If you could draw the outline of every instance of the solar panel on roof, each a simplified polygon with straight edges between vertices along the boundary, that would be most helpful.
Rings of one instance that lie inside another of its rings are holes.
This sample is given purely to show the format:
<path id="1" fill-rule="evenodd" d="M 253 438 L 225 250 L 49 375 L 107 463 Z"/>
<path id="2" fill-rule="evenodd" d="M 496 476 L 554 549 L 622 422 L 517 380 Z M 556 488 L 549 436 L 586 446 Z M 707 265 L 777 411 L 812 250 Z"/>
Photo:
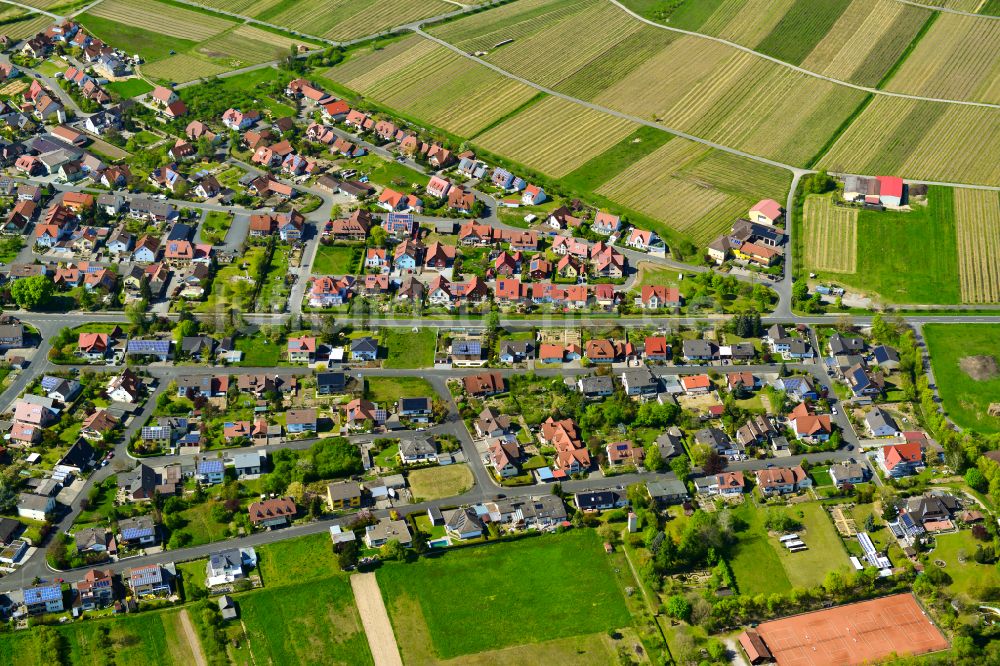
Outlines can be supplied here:
<path id="1" fill-rule="evenodd" d="M 153 535 L 153 529 L 149 528 L 126 528 L 122 530 L 122 535 L 123 539 L 128 540 L 136 539 Z"/>
<path id="2" fill-rule="evenodd" d="M 145 354 L 166 354 L 169 352 L 170 342 L 167 340 L 130 340 L 128 344 L 128 351 L 132 353 Z"/>
<path id="3" fill-rule="evenodd" d="M 58 600 L 62 598 L 62 591 L 60 586 L 56 585 L 28 588 L 24 589 L 24 598 L 26 603 L 38 603 Z"/>

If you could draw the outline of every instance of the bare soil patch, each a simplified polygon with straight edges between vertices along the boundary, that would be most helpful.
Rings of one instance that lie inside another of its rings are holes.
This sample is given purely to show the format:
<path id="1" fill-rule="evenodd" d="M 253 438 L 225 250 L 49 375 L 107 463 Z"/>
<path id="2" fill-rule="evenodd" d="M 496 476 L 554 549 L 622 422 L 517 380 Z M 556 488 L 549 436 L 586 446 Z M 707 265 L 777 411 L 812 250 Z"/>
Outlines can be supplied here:
<path id="1" fill-rule="evenodd" d="M 376 666 L 403 666 L 395 637 L 376 577 L 374 573 L 351 575 L 351 583 L 355 596 L 355 600 Z"/>
<path id="2" fill-rule="evenodd" d="M 970 377 L 977 381 L 987 381 L 997 376 L 1000 372 L 1000 365 L 994 356 L 987 355 L 963 356 L 959 361 L 960 368 Z"/>

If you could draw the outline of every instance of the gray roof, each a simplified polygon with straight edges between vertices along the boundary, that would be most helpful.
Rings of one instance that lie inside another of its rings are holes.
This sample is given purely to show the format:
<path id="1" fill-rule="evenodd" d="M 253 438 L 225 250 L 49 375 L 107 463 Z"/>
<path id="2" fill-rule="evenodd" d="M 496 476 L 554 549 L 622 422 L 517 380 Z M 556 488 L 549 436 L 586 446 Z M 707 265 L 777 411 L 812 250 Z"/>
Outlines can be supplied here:
<path id="1" fill-rule="evenodd" d="M 586 394 L 592 393 L 596 393 L 613 391 L 613 380 L 610 376 L 604 375 L 591 375 L 583 377 L 579 380 L 582 392 Z"/>
<path id="2" fill-rule="evenodd" d="M 427 438 L 421 438 L 417 439 L 408 439 L 400 440 L 399 445 L 399 452 L 406 457 L 411 457 L 421 455 L 434 455 L 437 451 L 435 444 Z"/>
<path id="3" fill-rule="evenodd" d="M 865 342 L 863 338 L 859 336 L 851 336 L 847 337 L 843 336 L 839 333 L 835 333 L 829 340 L 829 344 L 832 354 L 836 355 L 848 353 L 853 354 L 862 351 L 865 347 Z"/>
<path id="4" fill-rule="evenodd" d="M 238 453 L 233 456 L 233 463 L 236 468 L 244 468 L 262 466 L 266 460 L 266 453 L 259 450 Z"/>
<path id="5" fill-rule="evenodd" d="M 656 386 L 658 383 L 656 378 L 647 366 L 643 365 L 635 368 L 628 368 L 622 372 L 623 382 L 627 383 L 630 387 Z"/>
<path id="6" fill-rule="evenodd" d="M 885 427 L 891 428 L 894 431 L 898 430 L 898 426 L 889 414 L 878 407 L 876 407 L 864 417 L 867 424 L 873 431 L 880 428 Z"/>
<path id="7" fill-rule="evenodd" d="M 357 483 L 348 481 L 335 482 L 328 485 L 328 494 L 331 499 L 335 499 L 346 500 L 361 496 L 361 491 L 360 487 Z"/>
<path id="8" fill-rule="evenodd" d="M 726 433 L 718 428 L 710 427 L 698 431 L 695 435 L 696 442 L 700 444 L 707 444 L 715 448 L 721 448 L 729 444 L 731 440 Z"/>
<path id="9" fill-rule="evenodd" d="M 665 478 L 655 481 L 650 481 L 646 483 L 647 490 L 651 498 L 678 496 L 687 495 L 687 487 L 683 482 L 677 479 Z"/>
<path id="10" fill-rule="evenodd" d="M 715 355 L 714 345 L 706 340 L 684 340 L 682 346 L 684 357 L 710 357 Z"/>

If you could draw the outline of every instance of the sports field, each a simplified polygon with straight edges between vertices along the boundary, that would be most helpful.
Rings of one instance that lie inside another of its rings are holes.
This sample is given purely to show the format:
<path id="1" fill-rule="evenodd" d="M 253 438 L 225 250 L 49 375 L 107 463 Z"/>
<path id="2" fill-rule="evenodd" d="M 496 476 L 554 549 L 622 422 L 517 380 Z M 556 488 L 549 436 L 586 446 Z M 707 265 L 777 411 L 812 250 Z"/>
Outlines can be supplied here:
<path id="1" fill-rule="evenodd" d="M 373 663 L 367 640 L 362 630 L 349 580 L 331 570 L 331 575 L 320 579 L 312 578 L 295 585 L 261 589 L 237 596 L 243 622 L 246 627 L 250 649 L 256 664 L 343 664 L 352 666 Z M 327 535 L 323 535 L 328 547 L 329 539 Z"/>
<path id="2" fill-rule="evenodd" d="M 1000 103 L 1000 21 L 946 13 L 942 13 L 888 83 L 887 89 L 933 97 Z"/>
<path id="3" fill-rule="evenodd" d="M 785 171 L 708 148 L 680 138 L 673 138 L 656 150 L 617 173 L 609 174 L 611 178 L 595 189 L 597 193 L 662 222 L 667 226 L 689 237 L 699 246 L 703 246 L 728 229 L 736 218 L 742 215 L 759 199 L 767 197 L 782 200 L 787 190 L 790 177 Z"/>
<path id="4" fill-rule="evenodd" d="M 961 427 L 988 433 L 1000 432 L 1000 418 L 987 414 L 991 403 L 1000 402 L 1000 375 L 996 370 L 996 364 L 1000 362 L 1000 326 L 985 324 L 926 324 L 923 328 L 924 337 L 929 350 L 934 378 L 945 412 L 949 418 Z"/>
<path id="5" fill-rule="evenodd" d="M 257 19 L 292 29 L 303 33 L 340 41 L 369 36 L 416 20 L 446 13 L 456 9 L 456 5 L 439 0 L 281 0 L 252 15 Z"/>
<path id="6" fill-rule="evenodd" d="M 836 273 L 855 273 L 857 269 L 857 227 L 858 209 L 833 206 L 832 195 L 820 196 L 813 195 L 806 199 L 803 209 L 803 217 L 804 245 L 806 249 L 806 266 L 822 271 Z"/>
<path id="7" fill-rule="evenodd" d="M 898 655 L 912 655 L 943 650 L 949 647 L 948 641 L 928 617 L 912 594 L 900 594 L 761 623 L 756 629 L 779 664 L 803 666 L 850 666 L 877 662 Z"/>
<path id="8" fill-rule="evenodd" d="M 324 72 L 323 76 L 411 117 L 417 118 L 459 136 L 468 137 L 517 109 L 536 95 L 536 90 L 491 71 L 445 48 L 416 36 L 397 41 L 379 50 L 364 50 L 340 65 Z"/>
<path id="9" fill-rule="evenodd" d="M 1000 161 L 994 158 L 1000 151 L 1000 113 L 995 109 L 876 96 L 818 162 L 818 168 L 850 173 L 893 174 L 908 178 L 933 181 L 993 185 L 1000 181 Z"/>
<path id="10" fill-rule="evenodd" d="M 966 189 L 955 189 L 954 202 L 962 301 L 966 303 L 1000 303 L 1000 263 L 997 259 L 1000 254 L 1000 192 Z"/>
<path id="11" fill-rule="evenodd" d="M 631 618 L 608 559 L 595 532 L 584 529 L 563 534 L 529 538 L 514 542 L 465 549 L 403 565 L 387 564 L 376 573 L 405 662 L 410 663 L 410 653 L 423 647 L 440 660 L 512 646 L 598 633 L 631 625 Z M 429 646 L 413 645 L 406 638 L 423 631 L 423 624 L 431 642 Z M 558 585 L 553 581 L 570 566 L 574 584 Z"/>
<path id="12" fill-rule="evenodd" d="M 494 153 L 505 156 L 538 171 L 554 177 L 563 176 L 610 148 L 629 135 L 638 127 L 635 123 L 555 97 L 547 97 L 501 124 L 473 139 L 476 144 Z"/>
<path id="13" fill-rule="evenodd" d="M 817 273 L 820 278 L 851 287 L 879 301 L 902 304 L 956 304 L 962 302 L 959 280 L 959 253 L 956 240 L 954 192 L 951 188 L 930 187 L 926 205 L 914 204 L 909 212 L 859 210 L 856 217 L 856 243 L 855 272 L 845 272 L 846 260 L 834 270 L 822 267 L 819 262 L 835 263 L 838 257 L 832 248 L 827 252 L 821 246 L 822 241 L 808 227 L 811 218 L 805 217 L 802 239 L 805 261 L 804 269 Z M 808 202 L 804 213 L 819 215 L 820 209 Z"/>

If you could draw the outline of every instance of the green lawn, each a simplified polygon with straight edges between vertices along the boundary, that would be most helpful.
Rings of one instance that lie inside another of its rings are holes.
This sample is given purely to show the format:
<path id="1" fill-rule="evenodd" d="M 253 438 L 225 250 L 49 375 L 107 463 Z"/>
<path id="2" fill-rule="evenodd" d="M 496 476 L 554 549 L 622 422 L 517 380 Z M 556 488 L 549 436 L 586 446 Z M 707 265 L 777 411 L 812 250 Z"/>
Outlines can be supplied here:
<path id="1" fill-rule="evenodd" d="M 741 593 L 747 595 L 783 593 L 793 588 L 784 567 L 769 539 L 763 525 L 764 513 L 747 503 L 734 511 L 735 515 L 744 520 L 749 527 L 738 535 L 738 542 L 730 563 Z"/>
<path id="2" fill-rule="evenodd" d="M 366 391 L 368 399 L 379 404 L 393 404 L 403 397 L 428 397 L 433 398 L 437 395 L 433 388 L 427 380 L 420 377 L 367 377 L 366 382 Z"/>
<path id="3" fill-rule="evenodd" d="M 819 502 L 805 502 L 784 509 L 786 513 L 803 524 L 803 529 L 796 531 L 807 546 L 808 550 L 792 554 L 780 544 L 777 537 L 768 537 L 771 547 L 776 551 L 790 583 L 795 587 L 811 588 L 820 585 L 829 571 L 838 570 L 843 573 L 852 568 L 847 554 L 829 516 Z"/>
<path id="4" fill-rule="evenodd" d="M 399 190 L 408 190 L 413 183 L 424 186 L 429 182 L 429 176 L 418 172 L 402 164 L 387 160 L 372 153 L 349 162 L 350 167 L 356 169 L 363 174 L 367 174 L 372 183 Z"/>
<path id="5" fill-rule="evenodd" d="M 373 663 L 366 637 L 362 629 L 349 580 L 346 576 L 332 575 L 322 579 L 301 578 L 298 584 L 280 588 L 265 588 L 237 596 L 255 664 L 315 664 L 319 665 L 340 664 L 355 666 Z M 329 544 L 329 537 L 323 533 L 322 538 Z"/>
<path id="6" fill-rule="evenodd" d="M 833 482 L 828 469 L 820 469 L 814 468 L 809 473 L 815 486 L 829 486 L 833 484 Z"/>
<path id="7" fill-rule="evenodd" d="M 956 533 L 936 536 L 936 548 L 927 555 L 929 563 L 941 559 L 945 564 L 943 570 L 951 577 L 952 582 L 949 588 L 951 592 L 964 594 L 974 599 L 981 598 L 983 589 L 1000 587 L 1000 573 L 995 566 L 978 564 L 972 558 L 978 543 L 972 536 L 969 530 Z M 960 562 L 959 554 L 964 555 L 964 563 Z"/>
<path id="8" fill-rule="evenodd" d="M 0 240 L 0 262 L 9 263 L 15 259 L 24 246 L 24 242 L 21 237 L 14 236 Z"/>
<path id="9" fill-rule="evenodd" d="M 977 356 L 988 356 L 1000 364 L 1000 326 L 981 324 L 926 324 L 923 329 L 925 341 L 929 350 L 934 378 L 946 413 L 955 423 L 964 428 L 970 428 L 986 433 L 1000 432 L 1000 418 L 989 416 L 987 411 L 991 402 L 1000 402 L 1000 374 L 977 381 L 959 366 L 963 358 Z"/>
<path id="10" fill-rule="evenodd" d="M 258 556 L 260 572 L 264 585 L 270 588 L 298 584 L 305 580 L 311 580 L 331 575 L 338 571 L 338 566 L 332 550 L 332 542 L 327 531 L 321 533 L 260 546 L 256 549 Z"/>
<path id="11" fill-rule="evenodd" d="M 860 210 L 857 222 L 857 265 L 855 273 L 830 273 L 818 271 L 813 267 L 803 267 L 818 274 L 819 279 L 853 287 L 890 303 L 907 304 L 956 304 L 961 302 L 953 195 L 952 188 L 931 186 L 929 190 L 927 206 L 915 205 L 912 212 Z"/>
<path id="12" fill-rule="evenodd" d="M 365 244 L 356 243 L 350 244 L 320 245 L 317 250 L 312 267 L 312 273 L 316 275 L 338 275 L 353 274 L 357 272 L 359 267 Z"/>
<path id="13" fill-rule="evenodd" d="M 259 337 L 241 337 L 236 340 L 236 349 L 243 352 L 243 356 L 240 365 L 246 367 L 273 367 L 279 363 L 283 348 L 282 344 L 276 344 Z"/>
<path id="14" fill-rule="evenodd" d="M 393 444 L 386 447 L 375 456 L 374 461 L 376 465 L 386 468 L 392 468 L 398 461 L 398 453 L 399 449 L 398 444 Z"/>
<path id="15" fill-rule="evenodd" d="M 209 211 L 206 216 L 200 230 L 201 241 L 215 245 L 222 244 L 231 225 L 232 219 L 232 214 L 221 211 Z"/>
<path id="16" fill-rule="evenodd" d="M 192 535 L 192 540 L 189 546 L 193 546 L 221 540 L 226 538 L 228 525 L 219 523 L 212 519 L 211 511 L 215 501 L 206 501 L 184 510 L 179 514 L 188 522 L 181 530 Z"/>
<path id="17" fill-rule="evenodd" d="M 201 589 L 205 588 L 207 559 L 200 559 L 176 564 L 175 566 L 182 575 L 185 591 L 186 599 L 190 601 L 193 589 Z"/>
<path id="18" fill-rule="evenodd" d="M 146 93 L 152 90 L 153 86 L 143 79 L 139 78 L 131 78 L 126 80 L 110 82 L 103 87 L 110 92 L 114 93 L 123 98 L 132 98 Z"/>
<path id="19" fill-rule="evenodd" d="M 382 365 L 387 368 L 400 368 L 405 369 L 431 367 L 434 363 L 436 339 L 436 329 L 428 328 L 421 329 L 415 333 L 411 329 L 393 328 L 384 331 L 381 335 L 381 346 L 388 348 L 388 356 Z"/>
<path id="20" fill-rule="evenodd" d="M 109 322 L 92 322 L 79 325 L 71 329 L 76 333 L 109 333 L 117 326 L 127 333 L 131 328 L 131 324 L 123 322 L 119 323 Z"/>
<path id="21" fill-rule="evenodd" d="M 388 564 L 376 571 L 405 663 L 409 653 L 423 651 L 407 639 L 420 634 L 425 622 L 432 652 L 444 659 L 522 644 L 606 631 L 628 626 L 632 621 L 608 558 L 595 531 L 581 530 L 558 535 L 546 535 L 509 543 L 468 548 L 407 564 Z M 561 584 L 556 582 L 569 567 L 573 583 Z"/>
<path id="22" fill-rule="evenodd" d="M 472 474 L 467 464 L 453 464 L 445 466 L 432 467 L 414 470 L 408 474 L 408 482 L 415 501 L 419 502 L 445 498 L 460 495 L 470 489 L 474 483 Z"/>

